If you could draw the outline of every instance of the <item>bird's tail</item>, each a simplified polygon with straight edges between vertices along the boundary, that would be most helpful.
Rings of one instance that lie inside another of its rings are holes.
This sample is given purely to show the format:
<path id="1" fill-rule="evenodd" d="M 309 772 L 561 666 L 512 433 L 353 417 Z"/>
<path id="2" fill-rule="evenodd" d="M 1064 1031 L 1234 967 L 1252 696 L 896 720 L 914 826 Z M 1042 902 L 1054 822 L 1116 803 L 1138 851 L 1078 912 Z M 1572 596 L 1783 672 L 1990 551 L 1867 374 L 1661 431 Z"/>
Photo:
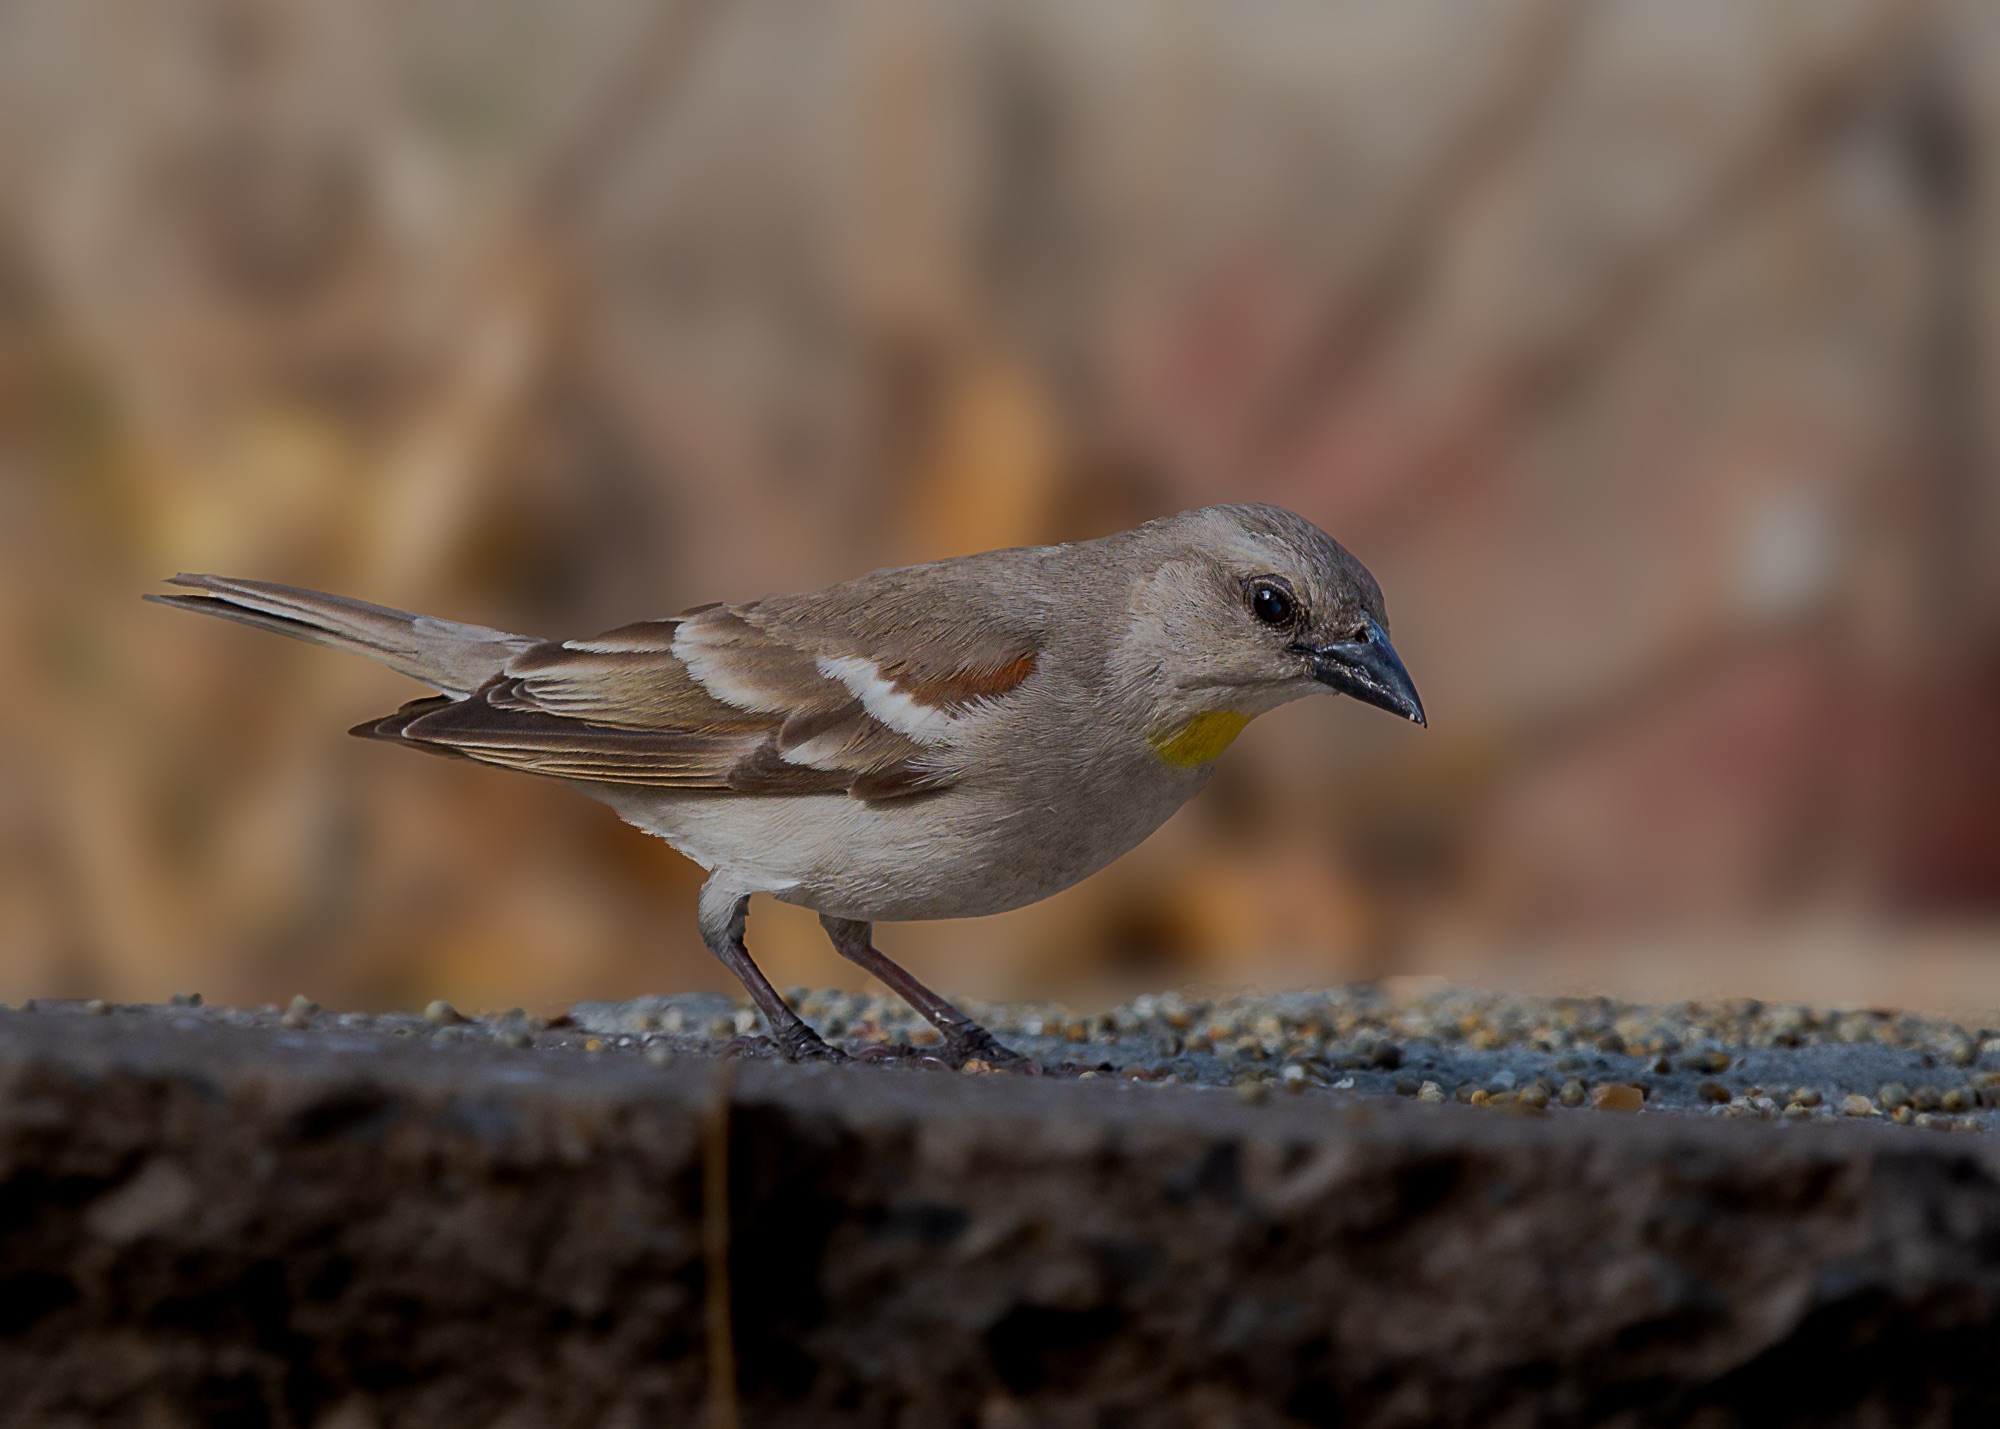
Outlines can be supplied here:
<path id="1" fill-rule="evenodd" d="M 349 598 L 270 583 L 197 574 L 179 574 L 168 583 L 193 588 L 198 594 L 153 594 L 145 599 L 238 621 L 309 642 L 364 655 L 448 695 L 462 698 L 499 673 L 512 655 L 543 642 L 536 638 L 399 611 Z"/>

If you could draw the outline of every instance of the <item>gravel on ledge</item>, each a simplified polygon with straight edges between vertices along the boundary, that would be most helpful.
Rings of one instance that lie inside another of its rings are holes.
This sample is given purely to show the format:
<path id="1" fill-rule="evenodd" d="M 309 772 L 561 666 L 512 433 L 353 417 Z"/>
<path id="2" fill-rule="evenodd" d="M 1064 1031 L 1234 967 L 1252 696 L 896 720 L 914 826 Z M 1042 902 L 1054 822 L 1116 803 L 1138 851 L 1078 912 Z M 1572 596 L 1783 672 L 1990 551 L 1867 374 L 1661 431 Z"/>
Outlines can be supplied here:
<path id="1" fill-rule="evenodd" d="M 375 1427 L 689 1423 L 721 1392 L 747 1425 L 1343 1425 L 2000 1423 L 2000 1138 L 1903 1130 L 1882 1109 L 1944 1131 L 1990 1125 L 1991 1037 L 1940 1021 L 1738 1004 L 1658 1010 L 1435 989 L 1355 989 L 1237 1001 L 1159 997 L 1087 1018 L 1048 1008 L 980 1008 L 996 1031 L 1043 1063 L 1038 1076 L 945 1069 L 888 1003 L 807 993 L 806 1009 L 850 1050 L 895 1049 L 882 1066 L 786 1066 L 756 1056 L 729 998 L 687 997 L 579 1007 L 552 1026 L 517 1012 L 471 1019 L 442 1004 L 405 1014 L 56 1003 L 0 1014 L 0 1399 L 22 1423 Z M 718 1325 L 737 1371 L 718 1391 Z"/>
<path id="2" fill-rule="evenodd" d="M 961 1004 L 1045 1076 L 1118 1079 L 1136 1086 L 1229 1088 L 1250 1101 L 1271 1092 L 1360 1097 L 1396 1095 L 1515 1111 L 1592 1107 L 1800 1122 L 1859 1116 L 1975 1134 L 2000 1127 L 2000 1031 L 1888 1010 L 1829 1010 L 1745 1000 L 1646 1006 L 1604 998 L 1531 998 L 1413 980 L 1263 996 L 1144 995 L 1102 1013 L 1082 1014 L 1053 1003 Z M 217 1009 L 188 994 L 165 1006 L 41 1001 L 27 1005 L 48 1014 L 164 1018 L 174 1025 L 278 1026 L 295 1034 L 385 1034 L 444 1047 L 492 1042 L 517 1050 L 651 1056 L 770 1056 L 747 998 L 699 993 L 580 1004 L 552 1022 L 517 1009 L 471 1017 L 439 1001 L 420 1013 L 332 1013 L 299 996 L 287 1008 Z M 880 994 L 791 988 L 786 996 L 822 1034 L 862 1062 L 897 1069 L 992 1071 L 982 1062 L 955 1069 L 942 1059 L 936 1033 L 898 999 Z"/>

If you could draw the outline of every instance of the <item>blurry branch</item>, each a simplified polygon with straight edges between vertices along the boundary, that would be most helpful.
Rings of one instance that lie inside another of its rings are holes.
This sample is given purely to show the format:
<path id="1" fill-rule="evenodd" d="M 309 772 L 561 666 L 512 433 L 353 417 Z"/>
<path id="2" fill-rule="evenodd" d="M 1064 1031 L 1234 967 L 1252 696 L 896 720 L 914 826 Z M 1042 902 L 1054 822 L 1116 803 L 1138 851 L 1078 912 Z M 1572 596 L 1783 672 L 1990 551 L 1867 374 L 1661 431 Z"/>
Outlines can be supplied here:
<path id="1" fill-rule="evenodd" d="M 1935 0 L 1883 0 L 1840 56 L 1798 84 L 1781 104 L 1777 117 L 1724 167 L 1679 217 L 1613 271 L 1596 303 L 1576 325 L 1506 363 L 1462 415 L 1443 424 L 1441 436 L 1408 460 L 1387 487 L 1392 496 L 1363 517 L 1374 541 L 1392 541 L 1420 521 L 1451 487 L 1487 471 L 1490 457 L 1531 420 L 1569 392 L 1576 382 L 1598 368 L 1648 317 L 1675 280 L 1740 216 L 1781 185 L 1868 97 L 1885 72 L 1902 62 L 1921 23 L 1935 10 Z"/>
<path id="2" fill-rule="evenodd" d="M 1991 532 L 1981 522 L 1981 486 L 1991 475 L 1979 377 L 1986 354 L 1982 350 L 1981 269 L 1990 259 L 1980 218 L 1974 166 L 1975 137 L 1969 132 L 1963 97 L 1955 93 L 1939 45 L 1931 47 L 1904 120 L 1903 138 L 1921 204 L 1933 277 L 1926 299 L 1927 334 L 1912 374 L 1916 402 L 1926 418 L 1922 459 L 1929 485 L 1930 508 L 1917 577 L 1925 605 L 1922 631 L 1933 643 L 1987 628 L 1995 613 L 1990 592 L 1979 585 Z"/>
<path id="3" fill-rule="evenodd" d="M 528 178 L 510 231 L 502 235 L 486 286 L 490 295 L 437 399 L 428 404 L 385 464 L 397 499 L 385 516 L 377 578 L 394 585 L 433 567 L 455 520 L 477 506 L 468 493 L 482 475 L 482 464 L 562 338 L 576 267 L 561 256 L 601 183 L 623 153 L 624 143 L 683 93 L 719 8 L 712 0 L 682 0 L 655 8 L 651 25 L 623 53 L 627 59 L 581 117 L 556 140 Z"/>
<path id="4" fill-rule="evenodd" d="M 1316 422 L 1398 330 L 1421 300 L 1438 259 L 1455 231 L 1452 220 L 1519 146 L 1552 93 L 1564 63 L 1573 54 L 1588 11 L 1579 0 L 1544 0 L 1518 29 L 1488 98 L 1474 108 L 1450 147 L 1399 218 L 1387 224 L 1371 258 L 1361 264 L 1359 276 L 1339 284 L 1329 309 L 1315 320 L 1296 369 L 1249 436 L 1252 466 L 1280 456 Z"/>
<path id="5" fill-rule="evenodd" d="M 529 189 L 526 214 L 537 226 L 561 227 L 574 222 L 622 154 L 626 142 L 647 129 L 646 122 L 683 93 L 721 6 L 713 0 L 677 0 L 654 8 L 654 21 L 626 52 L 626 62 L 567 135 L 556 140 Z"/>

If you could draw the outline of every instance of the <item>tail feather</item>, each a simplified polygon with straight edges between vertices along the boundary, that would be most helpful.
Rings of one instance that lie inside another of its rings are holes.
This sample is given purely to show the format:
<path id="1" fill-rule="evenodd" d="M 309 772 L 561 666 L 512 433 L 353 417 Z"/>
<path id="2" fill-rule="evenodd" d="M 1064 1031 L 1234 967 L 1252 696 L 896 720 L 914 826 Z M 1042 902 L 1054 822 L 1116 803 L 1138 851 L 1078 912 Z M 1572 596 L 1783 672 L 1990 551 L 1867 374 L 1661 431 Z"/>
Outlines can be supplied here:
<path id="1" fill-rule="evenodd" d="M 193 588 L 200 594 L 151 594 L 148 600 L 238 621 L 298 639 L 368 656 L 447 695 L 462 698 L 496 675 L 514 655 L 543 642 L 536 638 L 400 611 L 349 598 L 277 584 L 197 574 L 179 574 L 168 583 Z"/>

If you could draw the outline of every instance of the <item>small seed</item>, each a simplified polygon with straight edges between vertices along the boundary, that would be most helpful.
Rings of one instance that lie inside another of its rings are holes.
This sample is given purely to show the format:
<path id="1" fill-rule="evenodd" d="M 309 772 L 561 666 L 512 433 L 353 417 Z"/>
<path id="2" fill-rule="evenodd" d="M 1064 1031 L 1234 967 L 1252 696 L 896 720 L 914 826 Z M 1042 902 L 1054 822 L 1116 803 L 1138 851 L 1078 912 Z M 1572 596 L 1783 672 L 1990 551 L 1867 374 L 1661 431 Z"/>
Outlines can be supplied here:
<path id="1" fill-rule="evenodd" d="M 1704 1102 L 1715 1104 L 1723 1104 L 1732 1100 L 1732 1095 L 1728 1087 L 1718 1080 L 1711 1078 L 1699 1082 L 1696 1095 Z"/>
<path id="2" fill-rule="evenodd" d="M 1850 1117 L 1866 1117 L 1876 1113 L 1876 1107 L 1865 1095 L 1851 1094 L 1843 1098 L 1840 1108 L 1842 1115 Z"/>
<path id="3" fill-rule="evenodd" d="M 435 999 L 426 1005 L 423 1012 L 424 1020 L 433 1025 L 452 1025 L 467 1021 L 449 1002 L 442 999 Z"/>
<path id="4" fill-rule="evenodd" d="M 1582 1107 L 1588 1098 L 1586 1087 L 1581 1080 L 1572 1078 L 1564 1082 L 1558 1094 L 1559 1105 L 1570 1108 Z"/>

